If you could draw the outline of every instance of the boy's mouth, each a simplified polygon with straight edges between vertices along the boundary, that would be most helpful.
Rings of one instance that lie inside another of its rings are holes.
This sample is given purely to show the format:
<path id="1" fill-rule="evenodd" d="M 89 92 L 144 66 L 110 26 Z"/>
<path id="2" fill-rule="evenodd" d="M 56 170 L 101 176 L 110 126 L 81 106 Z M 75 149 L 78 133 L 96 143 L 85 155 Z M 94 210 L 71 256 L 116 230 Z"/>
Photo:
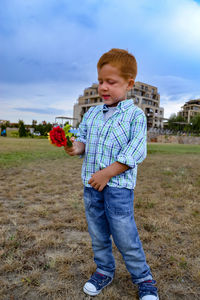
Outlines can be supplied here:
<path id="1" fill-rule="evenodd" d="M 103 99 L 107 100 L 108 98 L 109 100 L 110 95 L 102 95 Z"/>

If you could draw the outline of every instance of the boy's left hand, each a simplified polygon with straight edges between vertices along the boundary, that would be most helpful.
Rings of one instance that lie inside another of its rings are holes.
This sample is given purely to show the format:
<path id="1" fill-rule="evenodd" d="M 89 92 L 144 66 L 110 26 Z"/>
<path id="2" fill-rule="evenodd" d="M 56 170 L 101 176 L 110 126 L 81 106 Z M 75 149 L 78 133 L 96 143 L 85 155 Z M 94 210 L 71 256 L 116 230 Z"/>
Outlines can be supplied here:
<path id="1" fill-rule="evenodd" d="M 101 192 L 104 188 L 110 179 L 110 176 L 107 174 L 106 169 L 104 169 L 99 171 L 98 171 L 93 174 L 88 182 L 93 188 Z"/>

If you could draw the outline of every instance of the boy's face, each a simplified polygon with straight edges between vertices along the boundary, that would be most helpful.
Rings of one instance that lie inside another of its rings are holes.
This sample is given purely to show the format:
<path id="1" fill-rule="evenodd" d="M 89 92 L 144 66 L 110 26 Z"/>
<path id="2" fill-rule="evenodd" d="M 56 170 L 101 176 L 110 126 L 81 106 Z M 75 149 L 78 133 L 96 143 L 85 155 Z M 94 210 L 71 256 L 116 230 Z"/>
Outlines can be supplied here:
<path id="1" fill-rule="evenodd" d="M 98 92 L 100 96 L 103 100 L 106 105 L 112 107 L 117 106 L 118 103 L 123 100 L 126 99 L 126 94 L 128 90 L 130 90 L 134 83 L 134 80 L 130 78 L 131 79 L 126 79 L 122 77 L 118 68 L 113 66 L 109 64 L 105 64 L 102 68 L 98 70 L 98 82 L 99 80 Z"/>

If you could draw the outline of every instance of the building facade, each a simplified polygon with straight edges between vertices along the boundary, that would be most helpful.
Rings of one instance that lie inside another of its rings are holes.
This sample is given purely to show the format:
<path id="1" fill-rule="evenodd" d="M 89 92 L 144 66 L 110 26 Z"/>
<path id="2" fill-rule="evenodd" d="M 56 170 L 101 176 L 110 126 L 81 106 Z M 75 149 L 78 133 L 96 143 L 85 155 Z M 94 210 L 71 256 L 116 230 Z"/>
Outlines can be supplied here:
<path id="1" fill-rule="evenodd" d="M 151 128 L 163 128 L 164 108 L 160 107 L 160 96 L 156 87 L 145 83 L 139 82 L 135 82 L 134 87 L 128 92 L 127 97 L 129 99 L 133 99 L 135 104 L 143 110 L 147 118 L 147 125 L 148 129 Z M 73 118 L 77 120 L 73 124 L 74 128 L 79 124 L 85 112 L 92 106 L 103 104 L 103 100 L 100 97 L 98 93 L 98 84 L 94 83 L 92 86 L 85 89 L 83 95 L 79 96 L 77 102 L 74 106 Z"/>
<path id="2" fill-rule="evenodd" d="M 182 110 L 178 113 L 183 117 L 184 117 L 188 124 L 189 123 L 190 123 L 192 118 L 196 115 L 199 114 L 200 114 L 200 99 L 195 99 L 197 100 L 191 100 L 185 103 L 181 108 Z"/>
<path id="3" fill-rule="evenodd" d="M 8 120 L 4 120 L 0 119 L 0 126 L 3 125 L 4 125 L 8 122 L 10 122 Z"/>

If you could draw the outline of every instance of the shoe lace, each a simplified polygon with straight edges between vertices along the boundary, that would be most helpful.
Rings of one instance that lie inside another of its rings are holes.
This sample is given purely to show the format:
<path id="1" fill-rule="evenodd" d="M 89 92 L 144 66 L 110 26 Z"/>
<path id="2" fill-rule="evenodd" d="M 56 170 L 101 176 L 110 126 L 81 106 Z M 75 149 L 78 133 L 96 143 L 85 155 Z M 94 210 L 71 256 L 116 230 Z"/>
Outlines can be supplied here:
<path id="1" fill-rule="evenodd" d="M 138 284 L 139 292 L 139 297 L 142 297 L 146 295 L 152 295 L 157 296 L 157 287 L 155 286 L 156 282 L 155 280 L 147 280 L 149 281 L 145 281 Z"/>
<path id="2" fill-rule="evenodd" d="M 95 286 L 99 288 L 103 286 L 104 284 L 109 278 L 108 276 L 101 274 L 97 272 L 96 272 L 91 276 L 90 281 L 91 283 L 95 285 Z"/>

